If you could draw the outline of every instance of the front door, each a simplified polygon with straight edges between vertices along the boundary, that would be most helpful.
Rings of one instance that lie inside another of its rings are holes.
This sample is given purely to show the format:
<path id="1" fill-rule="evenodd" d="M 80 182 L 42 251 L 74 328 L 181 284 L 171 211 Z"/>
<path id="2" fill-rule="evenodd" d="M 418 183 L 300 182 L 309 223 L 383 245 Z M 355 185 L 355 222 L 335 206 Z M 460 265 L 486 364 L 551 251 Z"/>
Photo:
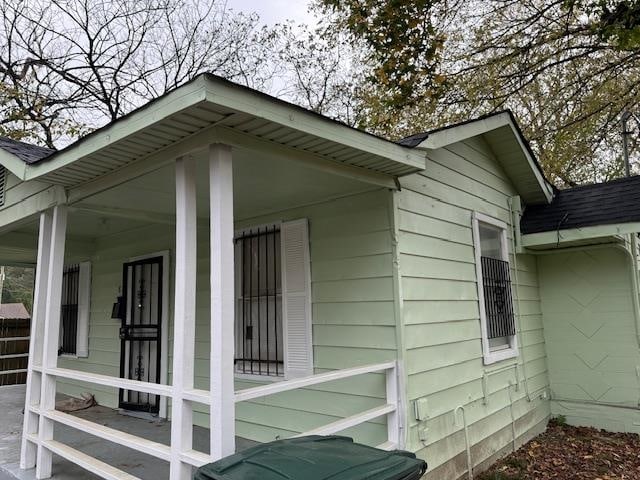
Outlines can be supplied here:
<path id="1" fill-rule="evenodd" d="M 156 383 L 160 382 L 162 307 L 162 299 L 163 257 L 153 257 L 127 263 L 123 267 L 123 304 L 125 308 L 120 331 L 121 347 L 120 376 L 127 379 Z M 119 406 L 124 409 L 154 413 L 159 413 L 160 398 L 156 395 L 121 389 L 119 396 Z"/>

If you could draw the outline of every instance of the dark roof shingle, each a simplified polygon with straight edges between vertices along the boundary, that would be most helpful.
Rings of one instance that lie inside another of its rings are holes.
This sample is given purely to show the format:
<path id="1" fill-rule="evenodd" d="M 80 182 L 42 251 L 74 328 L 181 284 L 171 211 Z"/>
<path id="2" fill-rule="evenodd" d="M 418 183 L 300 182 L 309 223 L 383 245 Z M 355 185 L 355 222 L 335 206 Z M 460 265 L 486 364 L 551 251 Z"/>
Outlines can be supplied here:
<path id="1" fill-rule="evenodd" d="M 640 175 L 602 183 L 576 187 L 564 190 L 557 191 L 552 203 L 527 207 L 521 221 L 521 233 L 526 234 L 591 226 L 633 222 L 640 222 Z"/>
<path id="2" fill-rule="evenodd" d="M 4 150 L 14 155 L 26 163 L 31 164 L 35 163 L 47 157 L 55 152 L 55 150 L 15 140 L 5 137 L 0 137 L 0 149 Z"/>

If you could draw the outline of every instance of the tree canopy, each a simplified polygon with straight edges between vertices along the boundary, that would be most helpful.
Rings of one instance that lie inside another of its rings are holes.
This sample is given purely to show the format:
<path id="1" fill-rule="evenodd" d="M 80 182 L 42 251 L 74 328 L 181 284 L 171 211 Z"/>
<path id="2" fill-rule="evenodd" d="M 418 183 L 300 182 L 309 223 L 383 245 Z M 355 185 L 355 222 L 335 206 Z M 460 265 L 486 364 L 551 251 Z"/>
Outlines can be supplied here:
<path id="1" fill-rule="evenodd" d="M 387 26 L 378 34 L 385 42 L 371 42 L 369 36 L 376 33 L 361 23 L 354 27 L 370 4 L 367 0 L 318 0 L 319 7 L 332 16 L 329 20 L 334 31 L 347 31 L 363 50 L 376 52 L 365 55 L 373 70 L 388 68 L 385 55 L 392 54 L 394 63 L 416 67 L 403 72 L 408 91 L 399 91 L 383 105 L 375 98 L 361 97 L 365 112 L 361 126 L 395 137 L 508 108 L 518 116 L 547 173 L 556 184 L 562 186 L 617 177 L 622 173 L 619 118 L 624 110 L 638 112 L 640 95 L 640 0 L 487 0 L 414 2 L 410 9 L 393 9 L 391 0 L 376 2 L 375 25 Z M 399 49 L 389 53 L 385 46 L 403 42 L 404 30 L 392 26 L 409 23 L 420 25 L 431 48 L 424 50 L 431 62 L 418 62 L 422 47 Z M 374 93 L 386 87 L 375 74 L 363 80 Z M 638 142 L 632 142 L 633 156 L 637 159 Z"/>
<path id="2" fill-rule="evenodd" d="M 550 179 L 559 186 L 612 179 L 623 174 L 620 117 L 624 111 L 632 112 L 630 143 L 635 172 L 640 172 L 640 146 L 638 142 L 640 107 L 640 0 L 311 0 L 322 22 L 315 30 L 287 23 L 266 28 L 256 15 L 233 12 L 222 0 L 32 0 L 0 0 L 0 135 L 59 147 L 206 71 L 276 95 L 364 129 L 395 139 L 410 134 L 509 108 L 515 113 Z"/>

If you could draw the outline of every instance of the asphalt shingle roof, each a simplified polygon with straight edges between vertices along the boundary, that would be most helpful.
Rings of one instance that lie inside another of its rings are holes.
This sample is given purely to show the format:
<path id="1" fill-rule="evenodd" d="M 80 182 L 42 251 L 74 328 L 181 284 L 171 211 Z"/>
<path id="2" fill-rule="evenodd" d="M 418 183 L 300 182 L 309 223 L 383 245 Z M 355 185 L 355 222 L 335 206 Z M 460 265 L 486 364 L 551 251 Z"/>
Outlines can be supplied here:
<path id="1" fill-rule="evenodd" d="M 56 150 L 23 142 L 0 136 L 0 149 L 4 150 L 14 155 L 26 163 L 31 164 L 35 163 L 47 157 L 55 152 Z"/>
<path id="2" fill-rule="evenodd" d="M 523 234 L 544 232 L 599 225 L 606 225 L 631 222 L 640 222 L 640 175 L 602 183 L 576 187 L 564 190 L 557 191 L 552 203 L 527 207 L 521 221 L 521 230 Z"/>

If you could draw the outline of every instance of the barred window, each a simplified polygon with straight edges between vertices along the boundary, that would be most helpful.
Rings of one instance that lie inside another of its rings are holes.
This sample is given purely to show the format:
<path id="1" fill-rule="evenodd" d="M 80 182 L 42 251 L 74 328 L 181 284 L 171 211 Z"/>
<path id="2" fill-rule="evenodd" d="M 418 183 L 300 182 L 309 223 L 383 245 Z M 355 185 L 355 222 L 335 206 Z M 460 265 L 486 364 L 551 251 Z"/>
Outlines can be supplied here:
<path id="1" fill-rule="evenodd" d="M 473 226 L 480 313 L 482 328 L 482 337 L 485 363 L 490 363 L 517 355 L 515 314 L 513 304 L 507 236 L 507 225 L 502 222 L 487 216 L 475 213 L 473 220 Z"/>
<path id="2" fill-rule="evenodd" d="M 279 226 L 269 226 L 260 228 L 250 229 L 235 239 L 236 294 L 237 298 L 236 315 L 236 331 L 235 364 L 237 373 L 279 377 L 284 376 L 284 354 L 282 312 L 281 240 Z"/>
<path id="3" fill-rule="evenodd" d="M 63 273 L 61 311 L 61 329 L 59 354 L 76 355 L 77 350 L 78 312 L 78 298 L 80 274 L 80 268 L 79 264 L 65 266 Z"/>
<path id="4" fill-rule="evenodd" d="M 63 272 L 61 299 L 61 312 L 59 338 L 59 355 L 69 355 L 79 357 L 88 357 L 90 303 L 91 263 L 86 261 L 65 266 Z"/>

